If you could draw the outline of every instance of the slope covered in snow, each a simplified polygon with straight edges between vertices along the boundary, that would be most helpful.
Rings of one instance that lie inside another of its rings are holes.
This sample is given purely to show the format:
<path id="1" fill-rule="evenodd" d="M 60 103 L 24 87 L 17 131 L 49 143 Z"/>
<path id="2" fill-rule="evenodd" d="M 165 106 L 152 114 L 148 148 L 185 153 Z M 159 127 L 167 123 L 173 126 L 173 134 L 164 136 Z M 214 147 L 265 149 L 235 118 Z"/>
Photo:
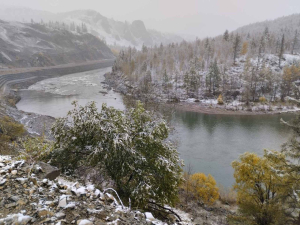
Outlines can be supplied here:
<path id="1" fill-rule="evenodd" d="M 50 66 L 62 64 L 84 62 L 93 60 L 108 59 L 114 58 L 114 57 L 110 49 L 99 38 L 87 33 L 79 34 L 65 30 L 47 27 L 45 25 L 25 23 L 15 22 L 6 22 L 0 20 L 0 67 L 33 67 Z"/>
<path id="2" fill-rule="evenodd" d="M 99 12 L 92 10 L 81 10 L 55 14 L 48 12 L 23 8 L 2 8 L 0 11 L 0 19 L 4 20 L 13 21 L 29 22 L 31 21 L 40 23 L 42 21 L 45 23 L 58 21 L 69 25 L 73 23 L 77 26 L 81 27 L 83 22 L 87 26 L 88 32 L 97 36 L 110 45 L 127 46 L 133 46 L 139 48 L 144 44 L 147 46 L 159 45 L 160 43 L 167 44 L 174 42 L 179 42 L 183 40 L 182 38 L 176 35 L 163 33 L 153 30 L 148 30 L 142 20 L 136 20 L 131 23 L 118 21 L 102 16 Z"/>

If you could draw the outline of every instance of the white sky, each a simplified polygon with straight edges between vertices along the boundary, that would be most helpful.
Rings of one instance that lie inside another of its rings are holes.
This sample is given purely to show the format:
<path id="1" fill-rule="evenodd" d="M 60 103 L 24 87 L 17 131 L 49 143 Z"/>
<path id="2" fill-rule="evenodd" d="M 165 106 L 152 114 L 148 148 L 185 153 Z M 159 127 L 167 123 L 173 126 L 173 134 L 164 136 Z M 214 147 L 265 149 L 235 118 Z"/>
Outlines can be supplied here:
<path id="1" fill-rule="evenodd" d="M 250 23 L 262 21 L 288 15 L 295 13 L 300 13 L 300 0 L 0 0 L 0 5 L 25 7 L 53 12 L 62 12 L 80 9 L 93 9 L 107 17 L 122 21 L 132 21 L 138 19 L 143 20 L 147 28 L 155 29 L 160 31 L 181 34 L 188 34 L 201 37 L 214 36 L 223 33 L 226 29 L 233 30 L 239 27 Z"/>

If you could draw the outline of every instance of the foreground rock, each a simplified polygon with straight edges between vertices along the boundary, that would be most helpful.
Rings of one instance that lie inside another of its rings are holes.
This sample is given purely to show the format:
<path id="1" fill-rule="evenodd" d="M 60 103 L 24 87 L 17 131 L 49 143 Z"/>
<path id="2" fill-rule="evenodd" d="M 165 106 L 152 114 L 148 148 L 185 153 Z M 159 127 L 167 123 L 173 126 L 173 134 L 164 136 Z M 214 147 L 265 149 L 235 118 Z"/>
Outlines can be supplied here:
<path id="1" fill-rule="evenodd" d="M 29 166 L 23 161 L 15 161 L 8 157 L 0 156 L 0 225 L 13 224 L 52 224 L 56 225 L 69 224 L 85 225 L 96 224 L 166 224 L 152 217 L 151 213 L 143 213 L 139 211 L 133 211 L 126 207 L 122 207 L 119 201 L 112 195 L 101 191 L 91 184 L 86 186 L 82 185 L 77 182 L 71 182 L 62 177 L 59 177 L 53 180 L 39 178 L 43 172 L 43 168 L 38 165 L 33 168 L 33 173 L 28 177 L 28 172 Z"/>

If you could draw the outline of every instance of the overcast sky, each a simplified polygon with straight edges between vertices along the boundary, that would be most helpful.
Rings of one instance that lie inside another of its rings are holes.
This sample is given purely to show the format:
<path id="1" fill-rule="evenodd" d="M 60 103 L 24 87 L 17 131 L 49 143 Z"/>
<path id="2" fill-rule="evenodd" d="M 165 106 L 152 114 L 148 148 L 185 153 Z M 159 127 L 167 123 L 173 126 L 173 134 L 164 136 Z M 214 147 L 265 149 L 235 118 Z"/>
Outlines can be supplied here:
<path id="1" fill-rule="evenodd" d="M 0 5 L 25 7 L 53 12 L 61 12 L 82 9 L 94 9 L 104 16 L 118 20 L 124 21 L 126 20 L 131 22 L 138 19 L 143 20 L 147 28 L 151 28 L 161 31 L 180 34 L 188 34 L 201 37 L 214 36 L 224 32 L 226 29 L 233 30 L 243 25 L 260 21 L 271 19 L 296 13 L 300 13 L 300 0 L 0 0 Z"/>

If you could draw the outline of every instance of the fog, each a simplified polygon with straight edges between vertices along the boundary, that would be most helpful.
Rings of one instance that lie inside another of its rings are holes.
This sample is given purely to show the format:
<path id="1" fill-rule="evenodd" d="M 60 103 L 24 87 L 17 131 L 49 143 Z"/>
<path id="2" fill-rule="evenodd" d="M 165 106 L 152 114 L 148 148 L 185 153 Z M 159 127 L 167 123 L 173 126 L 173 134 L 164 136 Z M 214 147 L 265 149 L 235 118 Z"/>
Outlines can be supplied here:
<path id="1" fill-rule="evenodd" d="M 300 12 L 300 0 L 204 0 L 112 0 L 87 0 L 83 1 L 65 0 L 9 0 L 0 0 L 0 6 L 12 6 L 23 7 L 54 12 L 62 12 L 83 9 L 93 9 L 107 17 L 122 21 L 131 21 L 139 19 L 144 21 L 147 28 L 154 29 L 165 32 L 203 37 L 210 36 L 214 36 L 224 32 L 226 29 L 233 30 L 243 25 L 260 21 L 268 20 Z"/>

